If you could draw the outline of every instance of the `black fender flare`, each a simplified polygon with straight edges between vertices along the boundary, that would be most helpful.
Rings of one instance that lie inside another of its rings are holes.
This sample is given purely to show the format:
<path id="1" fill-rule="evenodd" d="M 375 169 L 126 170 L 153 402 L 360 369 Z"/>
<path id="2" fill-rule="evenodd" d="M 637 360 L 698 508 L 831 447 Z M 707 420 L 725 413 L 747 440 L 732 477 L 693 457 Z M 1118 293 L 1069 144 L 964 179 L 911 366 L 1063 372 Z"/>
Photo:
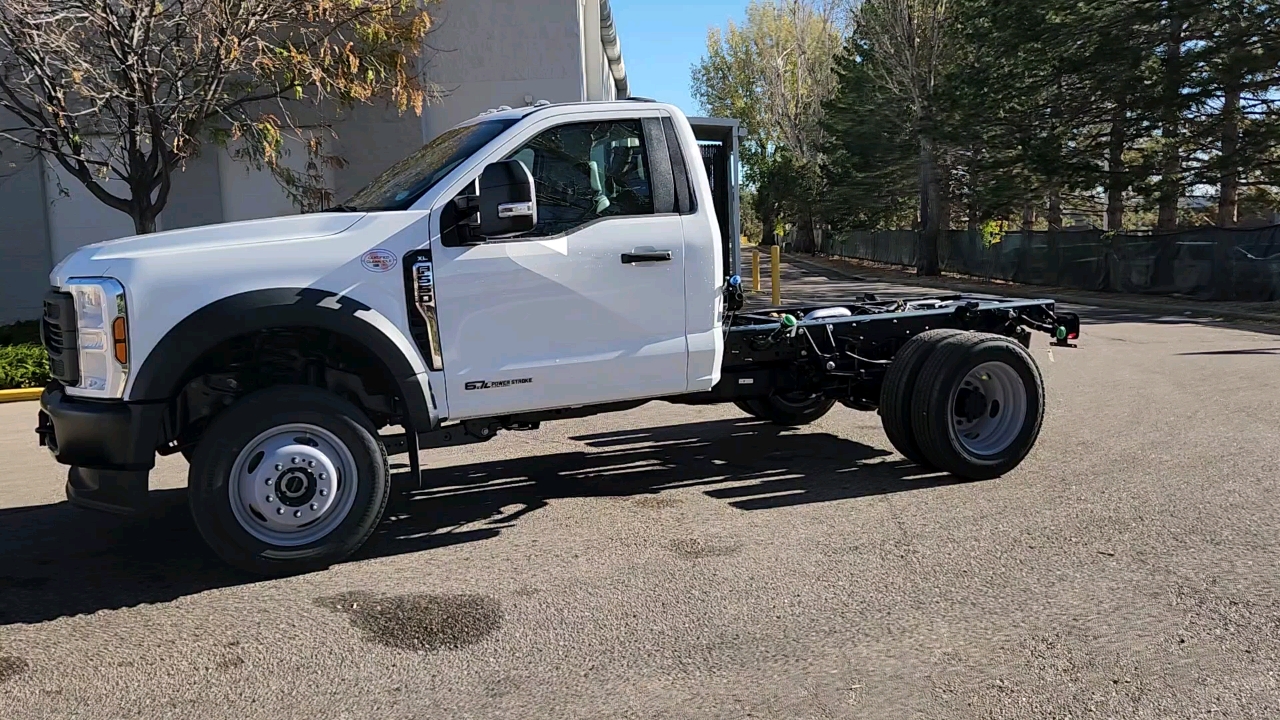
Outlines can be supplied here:
<path id="1" fill-rule="evenodd" d="M 191 365 L 218 344 L 247 333 L 279 327 L 313 328 L 335 332 L 362 344 L 385 365 L 396 385 L 414 429 L 420 432 L 435 429 L 438 415 L 424 388 L 423 378 L 393 339 L 371 322 L 356 314 L 362 312 L 378 313 L 361 301 L 329 291 L 311 288 L 272 288 L 245 292 L 220 299 L 193 312 L 168 331 L 150 351 L 136 374 L 129 396 L 131 402 L 166 402 L 173 398 Z"/>

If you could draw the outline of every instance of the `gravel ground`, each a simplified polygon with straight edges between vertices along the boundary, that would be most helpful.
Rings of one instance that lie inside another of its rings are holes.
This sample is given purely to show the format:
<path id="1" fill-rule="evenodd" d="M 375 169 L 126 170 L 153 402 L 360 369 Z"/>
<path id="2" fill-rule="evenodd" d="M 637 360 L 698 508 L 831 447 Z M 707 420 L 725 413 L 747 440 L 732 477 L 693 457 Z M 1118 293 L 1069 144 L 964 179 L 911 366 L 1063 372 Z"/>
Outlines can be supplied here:
<path id="1" fill-rule="evenodd" d="M 265 583 L 225 569 L 203 549 L 185 512 L 184 461 L 165 457 L 153 477 L 161 510 L 150 519 L 130 521 L 74 510 L 61 501 L 63 471 L 35 444 L 33 403 L 0 405 L 0 453 L 9 463 L 0 480 L 0 718 L 779 718 L 1274 718 L 1280 716 L 1280 371 L 1280 337 L 1199 322 L 1089 310 L 1079 349 L 1032 348 L 1046 378 L 1048 411 L 1039 444 L 1021 468 L 993 482 L 962 483 L 912 467 L 891 451 L 875 415 L 838 408 L 806 430 L 780 431 L 728 409 L 652 404 L 629 412 L 544 426 L 541 431 L 506 434 L 484 445 L 424 454 L 426 488 L 405 495 L 358 559 L 324 572 Z M 862 286 L 816 277 L 792 278 L 795 292 L 838 295 Z"/>

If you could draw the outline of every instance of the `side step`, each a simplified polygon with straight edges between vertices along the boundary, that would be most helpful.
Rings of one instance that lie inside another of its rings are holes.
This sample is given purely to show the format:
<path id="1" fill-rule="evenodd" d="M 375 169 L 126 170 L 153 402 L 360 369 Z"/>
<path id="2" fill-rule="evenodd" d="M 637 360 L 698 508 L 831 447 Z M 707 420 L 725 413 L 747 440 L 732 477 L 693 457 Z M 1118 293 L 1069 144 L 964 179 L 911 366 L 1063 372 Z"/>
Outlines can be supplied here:
<path id="1" fill-rule="evenodd" d="M 422 482 L 418 452 L 424 449 L 433 449 L 485 442 L 493 438 L 501 429 L 518 430 L 533 430 L 539 427 L 538 422 L 510 422 L 505 425 L 495 420 L 482 420 L 466 420 L 461 423 L 448 425 L 431 431 L 411 435 L 407 432 L 379 435 L 389 457 L 408 453 L 411 472 L 418 478 L 420 487 Z"/>

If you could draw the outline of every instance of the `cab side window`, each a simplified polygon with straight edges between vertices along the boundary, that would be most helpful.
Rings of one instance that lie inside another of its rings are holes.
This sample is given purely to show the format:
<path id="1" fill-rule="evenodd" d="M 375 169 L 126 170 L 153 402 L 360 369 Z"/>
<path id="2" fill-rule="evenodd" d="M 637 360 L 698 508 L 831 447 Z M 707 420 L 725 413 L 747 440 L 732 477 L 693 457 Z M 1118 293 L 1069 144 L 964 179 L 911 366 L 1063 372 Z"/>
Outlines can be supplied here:
<path id="1" fill-rule="evenodd" d="M 563 233 L 601 218 L 654 214 L 654 206 L 649 167 L 641 122 L 637 120 L 608 120 L 558 126 L 542 132 L 508 157 L 523 162 L 534 178 L 538 210 L 538 225 L 525 237 L 544 237 Z"/>

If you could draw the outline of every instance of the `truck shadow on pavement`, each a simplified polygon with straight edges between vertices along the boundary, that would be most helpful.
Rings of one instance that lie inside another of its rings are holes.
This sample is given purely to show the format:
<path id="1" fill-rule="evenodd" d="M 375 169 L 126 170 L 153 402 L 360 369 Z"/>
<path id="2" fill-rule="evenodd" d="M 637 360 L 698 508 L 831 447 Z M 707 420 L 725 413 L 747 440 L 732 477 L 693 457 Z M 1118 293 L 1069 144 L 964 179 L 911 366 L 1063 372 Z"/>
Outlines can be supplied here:
<path id="1" fill-rule="evenodd" d="M 533 452 L 562 447 L 568 451 L 424 470 L 421 490 L 406 471 L 392 475 L 397 487 L 385 520 L 355 559 L 389 556 L 493 538 L 520 518 L 562 498 L 635 498 L 637 513 L 680 502 L 662 494 L 680 488 L 700 488 L 702 495 L 745 511 L 860 498 L 962 482 L 941 473 L 930 474 L 886 451 L 815 430 L 795 431 L 752 420 L 724 420 L 578 436 L 570 443 L 555 440 L 530 443 Z M 146 518 L 129 519 L 78 510 L 64 503 L 0 511 L 0 624 L 33 623 L 110 609 L 165 602 L 212 589 L 261 581 L 223 565 L 203 544 L 188 514 L 185 489 L 154 491 L 155 510 Z"/>
<path id="2" fill-rule="evenodd" d="M 363 553 L 374 556 L 433 548 L 494 537 L 522 517 L 547 506 L 552 500 L 572 497 L 633 498 L 639 507 L 658 508 L 679 502 L 668 495 L 678 488 L 701 488 L 702 494 L 741 510 L 753 511 L 895 493 L 963 482 L 952 476 L 922 469 L 884 450 L 822 432 L 800 432 L 758 421 L 736 419 L 576 436 L 572 438 L 589 449 L 424 470 L 420 490 L 407 471 L 394 476 L 403 493 Z"/>

